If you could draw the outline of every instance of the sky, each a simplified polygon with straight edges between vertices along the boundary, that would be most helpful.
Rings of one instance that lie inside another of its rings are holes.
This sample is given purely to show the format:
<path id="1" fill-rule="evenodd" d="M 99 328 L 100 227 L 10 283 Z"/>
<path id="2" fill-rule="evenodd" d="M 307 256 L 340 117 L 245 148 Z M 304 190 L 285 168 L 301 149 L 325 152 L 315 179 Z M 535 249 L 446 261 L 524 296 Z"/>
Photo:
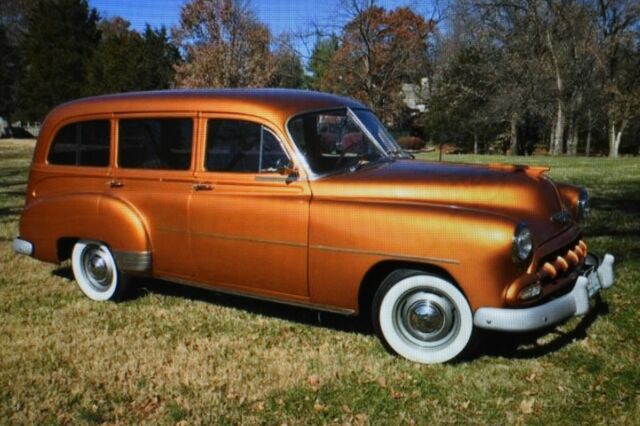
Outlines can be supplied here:
<path id="1" fill-rule="evenodd" d="M 311 32 L 317 24 L 327 27 L 344 23 L 341 11 L 342 0 L 251 0 L 250 7 L 262 22 L 268 25 L 273 35 L 277 36 L 285 32 L 299 34 Z M 178 24 L 181 7 L 188 0 L 89 0 L 90 6 L 97 9 L 101 17 L 109 17 L 120 16 L 129 21 L 134 29 L 143 30 L 147 22 L 153 27 L 165 26 L 169 28 Z M 427 17 L 431 14 L 431 0 L 378 0 L 378 4 L 387 9 L 392 9 L 399 6 L 410 6 L 415 11 Z M 299 40 L 294 43 L 302 55 L 306 56 L 311 47 Z"/>

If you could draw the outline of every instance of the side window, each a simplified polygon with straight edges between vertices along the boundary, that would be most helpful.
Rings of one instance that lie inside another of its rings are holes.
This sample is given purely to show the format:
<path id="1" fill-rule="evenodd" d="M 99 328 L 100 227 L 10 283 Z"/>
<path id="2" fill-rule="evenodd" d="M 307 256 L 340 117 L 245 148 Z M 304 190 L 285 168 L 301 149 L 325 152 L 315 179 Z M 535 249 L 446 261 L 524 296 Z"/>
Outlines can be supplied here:
<path id="1" fill-rule="evenodd" d="M 192 118 L 145 118 L 141 119 L 120 119 L 118 133 L 118 166 L 125 168 L 179 170 L 189 170 L 191 163 L 193 124 Z"/>
<path id="2" fill-rule="evenodd" d="M 68 124 L 57 132 L 52 142 L 48 157 L 49 164 L 78 166 L 101 167 L 105 167 L 109 165 L 110 150 L 110 124 L 109 120 L 92 120 Z"/>
<path id="3" fill-rule="evenodd" d="M 243 172 L 248 173 L 275 172 L 279 167 L 287 166 L 290 162 L 288 156 L 283 150 L 278 140 L 270 131 L 260 124 L 241 120 L 219 119 L 209 119 L 207 125 L 206 157 L 205 162 L 206 170 L 211 171 Z"/>

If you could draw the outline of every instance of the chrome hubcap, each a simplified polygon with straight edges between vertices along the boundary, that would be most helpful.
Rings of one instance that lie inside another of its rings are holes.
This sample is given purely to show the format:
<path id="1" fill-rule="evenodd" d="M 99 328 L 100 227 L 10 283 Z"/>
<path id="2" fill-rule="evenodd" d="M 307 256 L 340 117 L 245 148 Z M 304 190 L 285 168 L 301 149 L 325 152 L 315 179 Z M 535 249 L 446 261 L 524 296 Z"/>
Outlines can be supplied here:
<path id="1" fill-rule="evenodd" d="M 396 329 L 408 340 L 421 346 L 436 346 L 446 341 L 452 334 L 453 329 L 459 325 L 455 322 L 456 312 L 453 305 L 448 298 L 432 292 L 423 290 L 419 290 L 407 294 L 400 298 L 396 307 Z"/>
<path id="2" fill-rule="evenodd" d="M 431 302 L 420 301 L 410 308 L 408 316 L 408 322 L 410 327 L 422 333 L 432 333 L 443 327 L 445 318 L 443 313 L 439 307 Z"/>
<path id="3" fill-rule="evenodd" d="M 95 290 L 103 292 L 109 288 L 113 275 L 113 271 L 106 254 L 99 246 L 87 246 L 83 255 L 83 264 L 86 277 L 91 285 Z"/>

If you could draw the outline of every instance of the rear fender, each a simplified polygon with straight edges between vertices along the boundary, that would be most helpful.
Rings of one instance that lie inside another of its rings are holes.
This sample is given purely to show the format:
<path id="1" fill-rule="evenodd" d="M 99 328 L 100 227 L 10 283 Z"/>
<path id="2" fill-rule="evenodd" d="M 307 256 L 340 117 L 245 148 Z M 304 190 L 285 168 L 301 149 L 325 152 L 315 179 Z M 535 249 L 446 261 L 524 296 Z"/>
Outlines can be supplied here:
<path id="1" fill-rule="evenodd" d="M 58 242 L 64 238 L 80 238 L 101 241 L 108 245 L 112 251 L 126 253 L 151 253 L 151 248 L 146 225 L 142 217 L 133 207 L 122 201 L 102 194 L 85 193 L 83 194 L 64 194 L 42 197 L 28 204 L 22 214 L 20 225 L 20 236 L 34 244 L 34 257 L 41 260 L 56 263 L 62 260 L 58 254 Z"/>

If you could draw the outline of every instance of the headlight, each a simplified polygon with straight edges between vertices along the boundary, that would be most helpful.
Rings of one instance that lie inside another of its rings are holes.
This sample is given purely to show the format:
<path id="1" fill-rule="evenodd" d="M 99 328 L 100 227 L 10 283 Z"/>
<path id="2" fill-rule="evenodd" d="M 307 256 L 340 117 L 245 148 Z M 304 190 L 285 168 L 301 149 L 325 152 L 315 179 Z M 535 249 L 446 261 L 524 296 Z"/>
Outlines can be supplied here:
<path id="1" fill-rule="evenodd" d="M 533 242 L 531 232 L 525 223 L 521 222 L 516 226 L 513 237 L 512 256 L 514 262 L 521 263 L 529 258 L 533 249 Z"/>
<path id="2" fill-rule="evenodd" d="M 586 219 L 590 214 L 590 205 L 588 191 L 584 188 L 582 188 L 579 194 L 577 206 L 577 219 L 582 220 Z"/>

